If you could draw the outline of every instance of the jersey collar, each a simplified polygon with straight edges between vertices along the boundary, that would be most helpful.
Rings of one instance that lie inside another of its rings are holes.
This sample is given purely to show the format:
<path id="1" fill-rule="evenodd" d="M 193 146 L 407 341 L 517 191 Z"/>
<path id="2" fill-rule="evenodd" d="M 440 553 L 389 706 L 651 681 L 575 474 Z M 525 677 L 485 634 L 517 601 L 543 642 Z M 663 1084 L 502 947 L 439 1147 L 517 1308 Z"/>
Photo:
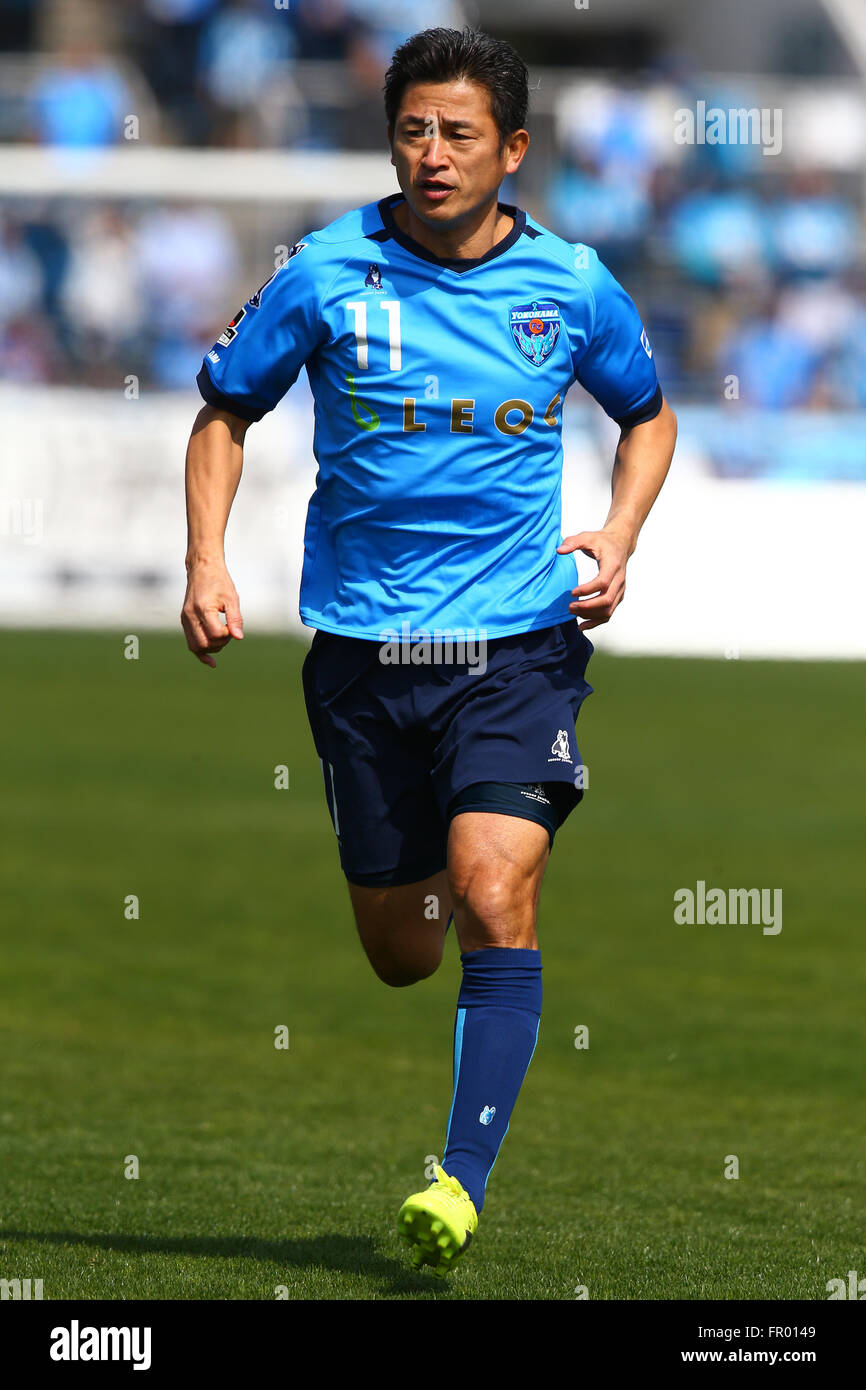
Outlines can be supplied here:
<path id="1" fill-rule="evenodd" d="M 514 218 L 514 226 L 505 238 L 492 247 L 484 256 L 475 258 L 439 257 L 402 231 L 393 216 L 393 208 L 400 202 L 405 200 L 402 191 L 384 198 L 378 202 L 377 207 L 386 236 L 373 234 L 379 240 L 392 239 L 413 255 L 438 266 L 461 273 L 474 269 L 502 255 L 514 245 L 526 229 L 526 213 L 512 205 L 498 203 L 499 209 Z"/>

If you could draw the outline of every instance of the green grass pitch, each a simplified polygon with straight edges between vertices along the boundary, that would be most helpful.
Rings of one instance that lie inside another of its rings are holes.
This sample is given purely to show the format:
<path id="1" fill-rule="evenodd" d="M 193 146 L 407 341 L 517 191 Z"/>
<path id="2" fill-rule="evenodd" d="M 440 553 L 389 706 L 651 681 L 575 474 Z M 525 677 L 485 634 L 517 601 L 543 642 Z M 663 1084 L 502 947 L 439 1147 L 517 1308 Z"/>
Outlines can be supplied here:
<path id="1" fill-rule="evenodd" d="M 452 929 L 440 973 L 412 989 L 390 990 L 372 975 L 357 941 L 301 699 L 302 643 L 250 635 L 208 671 L 187 655 L 181 635 L 142 634 L 139 660 L 125 660 L 121 634 L 6 632 L 2 638 L 2 1086 L 0 1101 L 0 1278 L 42 1278 L 45 1298 L 274 1299 L 281 1285 L 292 1299 L 573 1299 L 582 1287 L 591 1299 L 827 1298 L 826 1281 L 866 1267 L 862 1229 L 864 1064 L 863 1021 L 864 666 L 594 658 L 578 733 L 591 788 L 558 839 L 542 895 L 539 927 L 546 992 L 539 1045 L 496 1167 L 474 1247 L 448 1284 L 411 1272 L 394 1224 L 400 1202 L 423 1185 L 426 1156 L 440 1156 L 451 1088 L 451 1036 L 460 965 Z M 676 925 L 672 895 L 702 879 L 710 886 L 782 888 L 783 931 L 771 937 L 758 926 Z M 274 788 L 276 765 L 289 767 L 289 790 Z M 278 1026 L 289 1028 L 289 1050 L 273 1046 Z M 727 1155 L 738 1157 L 739 1178 L 724 1178 Z M 574 1048 L 578 1026 L 589 1027 L 589 1048 Z M 138 919 L 123 915 L 130 894 L 139 897 Z M 124 1177 L 128 1155 L 138 1158 L 139 1178 Z"/>

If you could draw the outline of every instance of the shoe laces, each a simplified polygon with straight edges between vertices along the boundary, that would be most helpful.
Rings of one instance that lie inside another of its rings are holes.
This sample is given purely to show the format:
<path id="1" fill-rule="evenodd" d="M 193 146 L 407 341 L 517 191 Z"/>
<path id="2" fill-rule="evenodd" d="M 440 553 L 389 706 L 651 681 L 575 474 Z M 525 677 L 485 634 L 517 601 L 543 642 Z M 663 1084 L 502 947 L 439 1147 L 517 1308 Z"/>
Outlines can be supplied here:
<path id="1" fill-rule="evenodd" d="M 435 1168 L 436 1177 L 431 1185 L 441 1189 L 445 1198 L 457 1208 L 471 1199 L 456 1177 L 448 1175 L 440 1165 Z"/>

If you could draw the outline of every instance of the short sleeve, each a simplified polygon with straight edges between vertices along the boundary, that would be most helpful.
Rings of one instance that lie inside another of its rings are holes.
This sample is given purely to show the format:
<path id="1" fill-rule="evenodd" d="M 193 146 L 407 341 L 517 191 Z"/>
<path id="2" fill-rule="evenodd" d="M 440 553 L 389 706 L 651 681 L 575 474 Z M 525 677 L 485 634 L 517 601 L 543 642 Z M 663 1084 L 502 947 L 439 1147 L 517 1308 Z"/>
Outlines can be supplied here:
<path id="1" fill-rule="evenodd" d="M 287 260 L 245 303 L 205 357 L 196 381 L 204 401 L 252 423 L 259 420 L 276 406 L 297 378 L 301 368 L 323 340 L 325 328 L 319 320 L 314 251 L 307 251 L 307 241 L 294 245 Z"/>
<path id="2" fill-rule="evenodd" d="M 586 265 L 580 272 L 581 279 L 588 285 L 595 303 L 591 337 L 582 354 L 575 363 L 576 378 L 620 426 L 629 427 L 652 419 L 660 412 L 663 399 L 654 364 L 652 348 L 636 307 L 628 294 L 590 248 L 584 248 Z"/>

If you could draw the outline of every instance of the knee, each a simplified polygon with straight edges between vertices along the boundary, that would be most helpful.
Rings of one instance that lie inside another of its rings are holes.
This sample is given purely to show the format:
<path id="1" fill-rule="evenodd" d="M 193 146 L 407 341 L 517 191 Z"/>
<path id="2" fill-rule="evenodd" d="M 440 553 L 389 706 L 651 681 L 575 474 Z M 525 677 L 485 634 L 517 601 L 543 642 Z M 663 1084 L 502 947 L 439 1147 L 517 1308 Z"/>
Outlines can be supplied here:
<path id="1" fill-rule="evenodd" d="M 482 947 L 534 945 L 535 939 L 536 902 L 530 885 L 522 874 L 509 872 L 508 864 L 488 865 L 480 863 L 457 879 L 452 885 L 452 896 L 460 927 L 460 938 L 463 949 L 476 949 Z"/>
<path id="2" fill-rule="evenodd" d="M 366 955 L 377 977 L 392 988 L 406 987 L 431 976 L 442 962 L 446 925 L 438 916 L 430 920 L 427 911 L 431 894 L 447 903 L 447 879 L 443 871 L 422 883 L 389 887 L 350 885 L 350 893 L 359 937 Z"/>
<path id="3" fill-rule="evenodd" d="M 526 896 L 526 886 L 522 877 L 508 872 L 508 867 L 501 864 L 488 865 L 481 862 L 462 872 L 451 884 L 454 909 L 466 918 L 493 926 L 508 919 Z"/>
<path id="4" fill-rule="evenodd" d="M 402 938 L 389 933 L 385 936 L 367 934 L 361 938 L 368 959 L 377 977 L 392 988 L 406 987 L 429 977 L 438 969 L 442 959 L 444 947 L 444 937 L 426 936 L 420 939 L 408 930 Z"/>
<path id="5" fill-rule="evenodd" d="M 420 961 L 391 956 L 383 957 L 368 956 L 373 969 L 379 979 L 390 987 L 399 988 L 409 986 L 431 976 L 438 968 L 441 958 Z"/>

